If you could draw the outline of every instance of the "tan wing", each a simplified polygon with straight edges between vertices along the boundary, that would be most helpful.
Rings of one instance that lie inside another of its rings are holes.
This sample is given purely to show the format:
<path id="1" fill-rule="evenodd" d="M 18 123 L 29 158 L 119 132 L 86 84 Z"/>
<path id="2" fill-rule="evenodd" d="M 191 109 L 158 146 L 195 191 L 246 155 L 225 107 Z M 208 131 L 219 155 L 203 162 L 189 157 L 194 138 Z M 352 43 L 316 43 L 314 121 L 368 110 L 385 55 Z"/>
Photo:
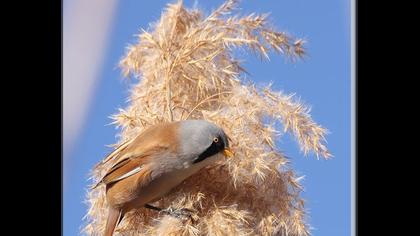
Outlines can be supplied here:
<path id="1" fill-rule="evenodd" d="M 126 178 L 139 172 L 144 168 L 148 158 L 143 157 L 140 157 L 136 158 L 127 158 L 123 160 L 122 160 L 112 167 L 103 178 L 101 182 L 107 185 L 121 180 Z"/>
<path id="2" fill-rule="evenodd" d="M 124 142 L 113 151 L 105 157 L 102 161 L 98 163 L 95 167 L 96 168 L 102 165 L 115 158 L 126 148 L 136 139 L 134 138 L 130 140 L 128 140 Z"/>
<path id="3" fill-rule="evenodd" d="M 175 136 L 177 127 L 176 123 L 171 123 L 169 124 L 164 124 L 150 127 L 122 148 L 116 148 L 121 150 L 117 151 L 119 152 L 113 151 L 112 156 L 108 156 L 102 163 L 106 162 L 112 159 L 116 159 L 114 164 L 107 172 L 100 182 L 93 187 L 93 189 L 102 183 L 108 184 L 116 182 L 126 178 L 137 173 L 156 155 L 163 155 L 169 152 L 174 152 L 178 146 L 177 140 Z"/>

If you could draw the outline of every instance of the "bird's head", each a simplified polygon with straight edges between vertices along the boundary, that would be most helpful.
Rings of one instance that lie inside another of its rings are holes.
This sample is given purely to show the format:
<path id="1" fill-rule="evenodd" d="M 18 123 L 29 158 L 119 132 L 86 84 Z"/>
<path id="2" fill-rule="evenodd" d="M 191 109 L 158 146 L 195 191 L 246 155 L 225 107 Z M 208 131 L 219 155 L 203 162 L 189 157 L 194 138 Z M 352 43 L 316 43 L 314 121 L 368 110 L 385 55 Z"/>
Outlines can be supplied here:
<path id="1" fill-rule="evenodd" d="M 199 163 L 205 160 L 214 159 L 213 157 L 220 153 L 229 158 L 233 156 L 233 152 L 230 150 L 228 137 L 223 130 L 223 129 L 212 123 L 204 120 L 188 120 L 180 122 L 180 137 L 183 142 L 181 144 L 181 152 L 190 156 L 191 160 L 193 164 Z"/>

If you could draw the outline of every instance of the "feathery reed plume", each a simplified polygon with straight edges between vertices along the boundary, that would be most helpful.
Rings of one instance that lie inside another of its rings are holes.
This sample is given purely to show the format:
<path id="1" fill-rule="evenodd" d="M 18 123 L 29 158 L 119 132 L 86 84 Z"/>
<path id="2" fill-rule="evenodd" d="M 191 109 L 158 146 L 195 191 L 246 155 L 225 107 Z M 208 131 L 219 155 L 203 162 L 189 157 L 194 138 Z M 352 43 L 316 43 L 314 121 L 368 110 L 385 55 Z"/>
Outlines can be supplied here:
<path id="1" fill-rule="evenodd" d="M 304 202 L 299 195 L 302 189 L 298 178 L 288 166 L 288 161 L 276 147 L 276 139 L 282 133 L 275 128 L 282 123 L 285 132 L 291 132 L 296 138 L 304 154 L 313 151 L 316 155 L 326 158 L 332 156 L 324 144 L 325 130 L 311 119 L 308 108 L 292 96 L 266 88 L 258 88 L 252 84 L 241 82 L 241 75 L 245 71 L 238 60 L 233 57 L 233 51 L 237 48 L 243 48 L 266 59 L 271 50 L 294 60 L 304 56 L 303 41 L 269 27 L 266 15 L 230 16 L 238 1 L 229 0 L 205 18 L 200 11 L 184 9 L 181 1 L 169 5 L 157 23 L 149 30 L 143 30 L 136 45 L 130 46 L 120 65 L 124 75 L 139 78 L 132 91 L 128 106 L 112 117 L 116 125 L 121 128 L 119 144 L 122 148 L 147 127 L 156 123 L 188 119 L 205 119 L 222 126 L 230 138 L 235 157 L 220 162 L 216 165 L 204 169 L 190 178 L 157 203 L 161 207 L 187 207 L 196 211 L 193 222 L 158 214 L 148 209 L 142 208 L 128 213 L 116 229 L 115 235 L 305 235 L 309 235 L 308 225 L 305 220 Z M 88 191 L 87 200 L 89 207 L 84 232 L 89 235 L 100 235 L 106 223 L 107 209 L 104 186 Z M 111 154 L 110 160 L 99 164 L 91 171 L 92 178 L 96 181 L 102 177 L 113 162 Z"/>

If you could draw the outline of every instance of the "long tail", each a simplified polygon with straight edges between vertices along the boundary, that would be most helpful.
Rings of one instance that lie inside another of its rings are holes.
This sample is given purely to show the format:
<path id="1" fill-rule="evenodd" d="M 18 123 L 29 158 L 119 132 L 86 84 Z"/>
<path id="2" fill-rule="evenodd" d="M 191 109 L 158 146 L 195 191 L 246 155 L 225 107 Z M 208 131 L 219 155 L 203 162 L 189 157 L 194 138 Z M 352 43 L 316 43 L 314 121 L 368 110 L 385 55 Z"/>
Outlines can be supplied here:
<path id="1" fill-rule="evenodd" d="M 109 210 L 108 217 L 104 234 L 104 236 L 112 236 L 115 228 L 120 221 L 123 216 L 122 214 L 122 210 L 121 209 L 117 209 L 110 207 L 109 206 Z"/>

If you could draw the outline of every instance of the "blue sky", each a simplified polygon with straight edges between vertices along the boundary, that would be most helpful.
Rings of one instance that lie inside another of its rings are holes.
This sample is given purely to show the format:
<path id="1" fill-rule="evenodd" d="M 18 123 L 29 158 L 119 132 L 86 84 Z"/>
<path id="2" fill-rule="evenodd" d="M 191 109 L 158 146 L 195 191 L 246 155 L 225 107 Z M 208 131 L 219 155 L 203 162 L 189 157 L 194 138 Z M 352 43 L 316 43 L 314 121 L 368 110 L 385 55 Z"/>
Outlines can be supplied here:
<path id="1" fill-rule="evenodd" d="M 313 154 L 304 157 L 293 137 L 286 135 L 277 144 L 291 160 L 292 166 L 299 175 L 305 175 L 303 182 L 305 189 L 303 195 L 307 203 L 313 235 L 324 236 L 350 235 L 350 166 L 351 161 L 350 130 L 350 88 L 351 84 L 350 35 L 350 0 L 326 0 L 322 1 L 294 0 L 269 1 L 243 0 L 240 5 L 243 14 L 254 12 L 261 13 L 271 12 L 270 19 L 277 29 L 284 30 L 296 36 L 306 39 L 309 56 L 303 61 L 293 64 L 285 61 L 283 57 L 271 53 L 269 62 L 262 62 L 257 58 L 245 55 L 245 67 L 251 74 L 247 77 L 261 86 L 273 82 L 273 89 L 296 94 L 306 103 L 313 107 L 311 112 L 313 119 L 328 129 L 331 133 L 327 136 L 328 146 L 335 157 L 329 161 L 317 160 Z M 65 236 L 78 235 L 87 209 L 83 202 L 86 194 L 87 179 L 90 169 L 111 150 L 104 145 L 115 143 L 118 131 L 113 125 L 108 125 L 112 120 L 108 117 L 117 112 L 118 108 L 127 106 L 126 99 L 129 94 L 130 83 L 122 79 L 120 72 L 117 66 L 119 59 L 124 55 L 127 44 L 137 42 L 134 36 L 141 28 L 147 28 L 149 23 L 157 20 L 168 1 L 157 0 L 151 1 L 123 0 L 118 2 L 111 26 L 108 43 L 106 45 L 93 93 L 92 99 L 75 142 L 67 153 L 64 163 L 63 215 L 63 232 Z M 197 1 L 196 5 L 207 13 L 221 4 L 222 0 L 215 1 Z M 196 1 L 183 1 L 188 8 L 194 5 Z M 65 13 L 70 0 L 63 4 Z M 65 18 L 78 16 L 64 13 Z"/>

